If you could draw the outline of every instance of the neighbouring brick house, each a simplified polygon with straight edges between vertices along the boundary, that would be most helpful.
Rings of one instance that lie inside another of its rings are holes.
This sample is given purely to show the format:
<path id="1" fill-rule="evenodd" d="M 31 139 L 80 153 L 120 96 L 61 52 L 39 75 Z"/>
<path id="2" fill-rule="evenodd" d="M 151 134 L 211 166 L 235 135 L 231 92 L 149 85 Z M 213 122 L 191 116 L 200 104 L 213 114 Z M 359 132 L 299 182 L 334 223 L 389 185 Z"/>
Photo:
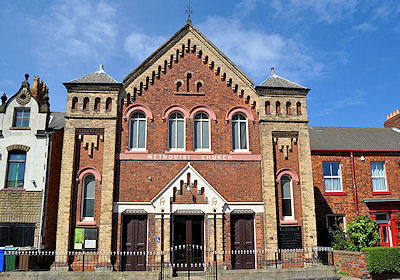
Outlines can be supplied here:
<path id="1" fill-rule="evenodd" d="M 205 262 L 213 257 L 208 250 L 243 250 L 289 248 L 310 248 L 317 244 L 313 190 L 311 155 L 306 102 L 308 89 L 276 75 L 272 69 L 270 75 L 259 87 L 189 22 L 133 71 L 120 83 L 104 72 L 102 65 L 97 71 L 64 84 L 68 93 L 64 132 L 56 247 L 57 251 L 87 250 L 102 251 L 142 251 L 159 252 L 179 245 L 192 244 L 201 249 L 195 262 Z M 128 270 L 144 270 L 148 262 L 153 262 L 160 256 L 145 255 L 117 258 L 116 267 Z M 258 267 L 254 255 L 248 253 L 228 260 L 234 269 Z M 79 269 L 79 259 L 57 256 L 57 267 L 72 265 L 73 269 Z M 186 263 L 185 257 L 166 253 L 166 260 Z M 98 262 L 99 268 L 110 264 Z"/>
<path id="2" fill-rule="evenodd" d="M 10 245 L 19 246 L 30 246 L 38 248 L 54 249 L 55 224 L 56 216 L 52 218 L 52 222 L 46 223 L 45 215 L 49 212 L 50 218 L 56 212 L 58 200 L 57 196 L 51 194 L 57 192 L 59 183 L 56 179 L 61 160 L 54 157 L 62 151 L 62 126 L 57 126 L 54 120 L 58 119 L 61 124 L 64 120 L 61 113 L 50 113 L 49 106 L 48 88 L 38 77 L 34 77 L 31 89 L 28 80 L 29 75 L 26 74 L 19 91 L 8 99 L 5 94 L 1 97 L 0 114 L 0 182 L 4 182 L 0 186 L 0 246 Z"/>
<path id="3" fill-rule="evenodd" d="M 337 223 L 343 228 L 358 215 L 368 215 L 378 223 L 382 246 L 399 246 L 398 215 L 400 208 L 400 189 L 399 185 L 400 171 L 400 130 L 388 126 L 398 126 L 399 122 L 393 122 L 389 119 L 385 124 L 386 128 L 319 127 L 310 128 L 314 189 L 319 245 L 330 245 L 328 236 L 330 228 L 334 229 Z"/>

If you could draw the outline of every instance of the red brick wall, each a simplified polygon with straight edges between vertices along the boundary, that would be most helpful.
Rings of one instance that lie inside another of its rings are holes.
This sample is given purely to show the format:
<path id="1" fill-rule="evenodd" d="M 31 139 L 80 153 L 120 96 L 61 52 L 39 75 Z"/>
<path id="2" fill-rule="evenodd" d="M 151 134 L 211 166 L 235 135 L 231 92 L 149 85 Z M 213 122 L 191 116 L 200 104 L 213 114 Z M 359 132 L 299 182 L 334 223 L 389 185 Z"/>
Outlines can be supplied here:
<path id="1" fill-rule="evenodd" d="M 56 233 L 57 223 L 58 206 L 59 196 L 59 190 L 61 167 L 62 152 L 63 138 L 64 130 L 62 129 L 55 132 L 51 137 L 51 146 L 50 163 L 49 167 L 47 192 L 46 211 L 45 234 L 44 238 L 43 243 L 46 247 L 46 250 L 55 250 Z"/>
<path id="2" fill-rule="evenodd" d="M 326 214 L 346 214 L 346 223 L 353 220 L 356 216 L 354 195 L 352 179 L 352 174 L 350 152 L 320 152 L 312 151 L 312 158 L 313 177 L 316 206 L 317 225 L 320 245 L 328 245 L 323 241 L 327 241 L 326 222 Z M 358 152 L 354 154 L 354 161 L 357 190 L 359 215 L 370 215 L 372 211 L 376 210 L 376 206 L 371 210 L 363 201 L 364 199 L 379 198 L 398 198 L 400 195 L 400 188 L 398 184 L 400 177 L 399 159 L 400 153 L 380 153 L 368 152 L 362 153 Z M 341 165 L 343 193 L 342 195 L 331 195 L 324 193 L 324 188 L 322 164 L 325 161 L 340 161 Z M 387 185 L 388 190 L 387 194 L 377 194 L 372 192 L 372 185 L 370 165 L 371 161 L 385 161 Z M 398 207 L 386 203 L 378 206 L 378 211 L 399 211 Z M 398 245 L 398 238 L 392 231 L 393 243 Z M 365 156 L 365 161 L 361 161 L 360 156 Z"/>
<path id="3" fill-rule="evenodd" d="M 356 252 L 338 251 L 334 251 L 334 263 L 340 273 L 341 272 L 346 273 L 351 276 L 360 278 L 364 279 L 365 275 L 368 275 L 366 256 L 366 253 Z"/>

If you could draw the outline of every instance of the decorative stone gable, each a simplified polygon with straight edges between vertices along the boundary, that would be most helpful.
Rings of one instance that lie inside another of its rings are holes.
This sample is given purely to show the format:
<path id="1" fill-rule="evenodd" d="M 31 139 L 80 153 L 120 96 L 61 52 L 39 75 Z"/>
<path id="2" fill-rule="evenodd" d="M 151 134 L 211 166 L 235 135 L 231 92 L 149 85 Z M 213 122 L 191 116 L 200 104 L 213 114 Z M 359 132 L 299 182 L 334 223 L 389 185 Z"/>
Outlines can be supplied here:
<path id="1" fill-rule="evenodd" d="M 202 204 L 201 208 L 207 213 L 212 213 L 213 211 L 222 209 L 227 201 L 196 171 L 189 162 L 170 182 L 167 186 L 166 186 L 150 201 L 158 212 L 164 211 L 169 212 L 170 208 L 173 212 L 180 209 L 186 209 L 188 204 L 192 204 L 191 209 L 195 209 L 197 204 Z"/>
<path id="2" fill-rule="evenodd" d="M 126 88 L 126 92 L 129 93 L 129 98 L 133 101 L 147 91 L 149 87 L 155 84 L 156 80 L 162 79 L 162 75 L 167 73 L 180 59 L 184 58 L 186 53 L 193 53 L 202 63 L 207 65 L 210 72 L 219 77 L 221 82 L 240 98 L 243 98 L 245 103 L 250 105 L 252 109 L 256 109 L 257 96 L 254 87 L 254 83 L 235 65 L 202 34 L 190 23 L 188 23 L 158 50 L 154 53 L 129 75 L 125 78 L 124 83 Z M 181 91 L 177 90 L 175 94 L 182 95 L 205 95 L 201 90 L 204 83 L 202 80 L 191 81 L 188 92 L 187 85 L 187 77 L 180 77 L 170 86 L 178 88 L 178 84 L 183 90 Z M 186 74 L 191 74 L 189 69 Z"/>

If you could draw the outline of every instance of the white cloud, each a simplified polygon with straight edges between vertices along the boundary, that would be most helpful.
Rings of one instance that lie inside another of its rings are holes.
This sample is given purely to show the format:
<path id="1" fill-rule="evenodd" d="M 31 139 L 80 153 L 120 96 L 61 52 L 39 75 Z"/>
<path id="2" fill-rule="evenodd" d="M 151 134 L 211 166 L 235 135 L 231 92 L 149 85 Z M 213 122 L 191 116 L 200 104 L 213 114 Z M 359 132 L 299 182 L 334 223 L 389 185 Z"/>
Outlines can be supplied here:
<path id="1" fill-rule="evenodd" d="M 85 60 L 96 58 L 110 52 L 116 41 L 118 31 L 115 21 L 116 9 L 107 3 L 100 1 L 96 1 L 62 0 L 50 7 L 48 12 L 38 19 L 33 20 L 33 26 L 38 30 L 40 39 L 43 43 L 39 45 L 39 51 L 45 59 L 53 61 L 57 59 L 65 59 L 66 56 Z"/>
<path id="2" fill-rule="evenodd" d="M 310 115 L 310 119 L 330 115 L 334 113 L 336 114 L 341 111 L 345 111 L 349 107 L 356 105 L 361 105 L 366 103 L 366 93 L 363 91 L 358 89 L 353 92 L 351 92 L 344 94 L 335 96 L 334 100 L 328 103 L 314 105 L 313 108 L 323 108 L 318 110 L 311 110 Z"/>
<path id="3" fill-rule="evenodd" d="M 152 53 L 162 45 L 166 40 L 166 38 L 162 36 L 150 35 L 144 33 L 136 32 L 132 32 L 126 39 L 124 43 L 124 49 L 136 60 L 140 62 L 148 57 Z"/>
<path id="4" fill-rule="evenodd" d="M 315 19 L 321 22 L 332 23 L 343 18 L 353 14 L 355 12 L 357 4 L 357 0 L 286 0 L 272 0 L 271 7 L 275 10 L 278 15 L 287 17 L 292 19 L 315 20 Z"/>
<path id="5" fill-rule="evenodd" d="M 356 31 L 371 32 L 377 31 L 378 28 L 370 23 L 364 22 L 366 23 L 364 23 L 354 26 L 354 30 Z"/>
<path id="6" fill-rule="evenodd" d="M 209 39 L 250 77 L 260 82 L 269 76 L 269 71 L 270 67 L 275 67 L 277 74 L 281 75 L 297 82 L 301 82 L 310 78 L 321 75 L 325 68 L 324 63 L 316 62 L 308 50 L 302 43 L 289 38 L 286 38 L 278 34 L 269 33 L 260 29 L 246 29 L 241 21 L 234 19 L 215 17 L 208 17 L 205 22 L 199 24 L 199 30 L 205 34 Z"/>

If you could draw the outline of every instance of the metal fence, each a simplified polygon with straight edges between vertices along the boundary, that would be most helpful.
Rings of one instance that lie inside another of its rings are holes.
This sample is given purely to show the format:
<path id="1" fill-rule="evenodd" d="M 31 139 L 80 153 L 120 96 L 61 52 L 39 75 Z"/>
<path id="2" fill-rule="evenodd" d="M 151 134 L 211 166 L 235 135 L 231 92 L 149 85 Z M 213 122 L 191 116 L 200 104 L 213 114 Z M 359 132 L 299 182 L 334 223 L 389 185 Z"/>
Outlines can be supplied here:
<path id="1" fill-rule="evenodd" d="M 16 270 L 23 271 L 55 270 L 86 271 L 104 270 L 111 271 L 142 270 L 154 279 L 188 279 L 192 277 L 198 279 L 218 279 L 218 272 L 223 270 L 240 269 L 269 269 L 300 268 L 318 265 L 333 265 L 333 248 L 325 247 L 315 247 L 310 249 L 266 250 L 211 251 L 197 245 L 182 245 L 171 247 L 168 252 L 134 251 L 126 252 L 101 252 L 79 251 L 62 252 L 54 251 L 5 251 L 5 262 L 4 271 Z"/>

